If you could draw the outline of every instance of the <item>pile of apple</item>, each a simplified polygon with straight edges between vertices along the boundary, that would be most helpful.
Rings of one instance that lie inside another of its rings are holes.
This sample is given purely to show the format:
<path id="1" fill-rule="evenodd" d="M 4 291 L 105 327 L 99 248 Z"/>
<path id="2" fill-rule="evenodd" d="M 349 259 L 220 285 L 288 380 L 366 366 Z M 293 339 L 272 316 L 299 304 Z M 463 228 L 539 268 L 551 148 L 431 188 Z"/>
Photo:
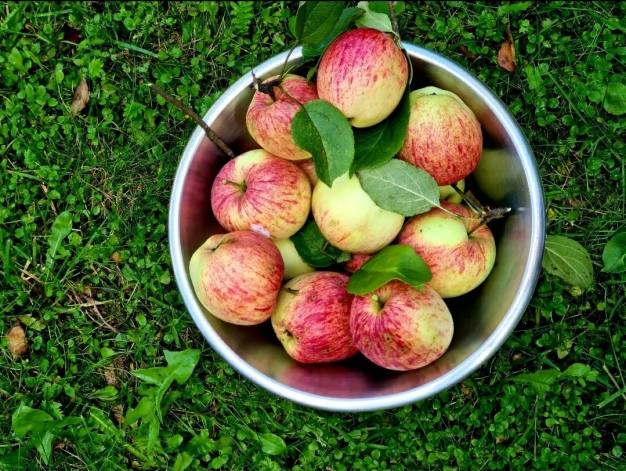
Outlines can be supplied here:
<path id="1" fill-rule="evenodd" d="M 193 254 L 189 270 L 198 299 L 210 313 L 223 321 L 240 325 L 253 325 L 271 320 L 274 331 L 290 356 L 303 363 L 340 361 L 359 353 L 381 367 L 402 371 L 423 367 L 439 358 L 449 347 L 453 334 L 453 319 L 443 299 L 463 295 L 483 283 L 495 263 L 495 243 L 491 232 L 448 186 L 462 181 L 476 168 L 482 153 L 482 127 L 468 106 L 455 94 L 433 87 L 411 91 L 408 135 L 396 158 L 428 171 L 442 191 L 440 206 L 410 218 L 378 207 L 361 187 L 358 176 L 341 175 L 330 187 L 318 180 L 310 153 L 295 145 L 291 132 L 292 119 L 303 103 L 323 99 L 338 108 L 355 128 L 368 128 L 387 118 L 398 105 L 408 84 L 409 68 L 405 54 L 388 34 L 371 28 L 359 28 L 341 34 L 326 50 L 318 66 L 316 85 L 302 77 L 288 74 L 271 95 L 256 90 L 245 119 L 250 133 L 261 148 L 241 154 L 224 165 L 216 177 L 211 194 L 212 211 L 226 233 L 212 236 Z M 352 295 L 346 290 L 351 275 L 380 250 L 394 243 L 412 247 L 429 267 L 433 277 L 421 290 L 396 279 L 365 295 Z M 352 255 L 351 260 L 322 271 L 304 263 L 290 239 L 312 216 L 328 244 Z"/>

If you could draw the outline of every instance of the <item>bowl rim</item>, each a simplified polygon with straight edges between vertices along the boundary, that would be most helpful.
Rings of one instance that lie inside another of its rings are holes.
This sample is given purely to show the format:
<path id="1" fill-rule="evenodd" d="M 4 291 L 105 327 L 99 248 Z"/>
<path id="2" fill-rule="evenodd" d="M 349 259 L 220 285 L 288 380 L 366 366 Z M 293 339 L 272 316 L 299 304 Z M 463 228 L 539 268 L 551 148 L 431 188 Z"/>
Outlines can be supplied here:
<path id="1" fill-rule="evenodd" d="M 215 331 L 205 316 L 188 279 L 181 247 L 179 209 L 181 204 L 185 180 L 193 158 L 205 135 L 201 127 L 197 125 L 184 150 L 173 182 L 168 219 L 168 233 L 171 259 L 178 288 L 186 307 L 194 322 L 211 347 L 234 369 L 255 384 L 280 397 L 298 404 L 322 410 L 341 412 L 359 412 L 384 410 L 418 402 L 435 395 L 457 384 L 477 370 L 502 346 L 521 318 L 530 302 L 539 277 L 546 233 L 546 220 L 544 212 L 544 196 L 538 168 L 533 152 L 521 128 L 507 107 L 492 91 L 467 69 L 441 54 L 407 42 L 401 42 L 410 57 L 436 65 L 463 82 L 475 93 L 479 94 L 487 107 L 491 109 L 498 120 L 508 132 L 513 147 L 517 149 L 529 185 L 531 224 L 529 255 L 519 288 L 502 320 L 488 338 L 469 356 L 455 367 L 441 376 L 408 391 L 369 398 L 337 398 L 305 392 L 283 384 L 261 373 L 236 354 Z M 230 101 L 252 85 L 252 75 L 249 71 L 229 87 L 206 113 L 202 119 L 209 123 L 223 111 Z M 254 68 L 255 75 L 264 79 L 288 57 L 288 50 L 267 60 Z M 290 61 L 302 60 L 302 47 L 298 46 L 291 54 Z"/>

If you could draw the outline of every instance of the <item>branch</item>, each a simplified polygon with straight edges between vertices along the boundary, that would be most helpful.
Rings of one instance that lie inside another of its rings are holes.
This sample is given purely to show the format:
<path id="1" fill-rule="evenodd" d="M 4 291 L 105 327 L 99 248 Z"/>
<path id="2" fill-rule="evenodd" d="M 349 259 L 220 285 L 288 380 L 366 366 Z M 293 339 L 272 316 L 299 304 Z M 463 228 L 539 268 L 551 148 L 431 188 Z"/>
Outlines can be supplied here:
<path id="1" fill-rule="evenodd" d="M 400 40 L 399 27 L 398 21 L 395 14 L 394 7 L 394 2 L 392 1 L 388 1 L 389 8 L 390 12 L 390 16 L 392 27 L 392 28 L 398 39 L 399 40 Z"/>
<path id="2" fill-rule="evenodd" d="M 156 85 L 149 82 L 148 86 L 164 98 L 165 100 L 179 109 L 198 124 L 205 132 L 206 136 L 224 152 L 231 159 L 235 157 L 235 154 L 232 150 L 202 119 L 196 112 L 168 94 Z"/>

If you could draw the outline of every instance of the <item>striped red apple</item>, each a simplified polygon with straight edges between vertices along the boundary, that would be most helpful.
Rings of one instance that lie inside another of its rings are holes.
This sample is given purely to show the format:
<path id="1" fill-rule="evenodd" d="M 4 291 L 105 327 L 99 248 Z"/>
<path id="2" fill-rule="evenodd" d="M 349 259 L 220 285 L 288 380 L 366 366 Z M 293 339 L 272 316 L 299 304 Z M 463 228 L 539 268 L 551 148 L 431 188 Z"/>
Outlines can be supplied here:
<path id="1" fill-rule="evenodd" d="M 236 231 L 226 234 L 213 235 L 192 254 L 189 267 L 191 280 L 197 296 L 203 306 L 212 314 L 223 321 L 240 325 L 252 325 L 261 323 L 269 319 L 275 308 L 278 292 L 281 286 L 284 269 L 283 261 L 279 250 L 270 240 L 259 234 L 249 231 Z"/>

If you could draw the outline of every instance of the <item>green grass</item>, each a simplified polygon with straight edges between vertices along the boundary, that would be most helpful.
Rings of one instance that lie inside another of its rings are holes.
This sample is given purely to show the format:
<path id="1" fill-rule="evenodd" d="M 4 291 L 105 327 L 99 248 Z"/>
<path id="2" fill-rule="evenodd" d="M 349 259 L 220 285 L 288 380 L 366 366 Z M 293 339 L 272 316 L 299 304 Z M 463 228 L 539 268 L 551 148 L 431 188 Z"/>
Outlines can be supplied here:
<path id="1" fill-rule="evenodd" d="M 502 98 L 523 128 L 537 156 L 547 201 L 548 233 L 569 236 L 587 247 L 594 263 L 594 285 L 582 294 L 543 272 L 530 305 L 518 327 L 498 353 L 466 381 L 428 400 L 389 411 L 355 414 L 318 412 L 274 397 L 238 375 L 206 345 L 188 317 L 173 280 L 166 230 L 169 193 L 179 158 L 195 124 L 140 83 L 152 81 L 204 114 L 224 89 L 253 66 L 288 48 L 292 38 L 287 25 L 297 6 L 289 2 L 127 2 L 4 2 L 0 7 L 0 321 L 3 335 L 20 316 L 31 350 L 14 361 L 3 339 L 0 359 L 0 469 L 39 470 L 194 469 L 272 470 L 487 469 L 626 469 L 623 451 L 626 447 L 626 276 L 601 272 L 603 245 L 626 224 L 626 117 L 609 115 L 603 108 L 604 92 L 609 82 L 626 83 L 626 2 L 540 2 L 511 15 L 511 30 L 516 43 L 518 70 L 512 75 L 497 65 L 497 52 L 506 32 L 507 16 L 499 14 L 502 2 L 421 2 L 409 5 L 399 21 L 404 39 L 442 53 L 468 68 Z M 202 350 L 193 375 L 181 385 L 174 382 L 163 400 L 164 417 L 156 442 L 150 443 L 150 415 L 126 428 L 118 420 L 147 396 L 150 385 L 130 373 L 136 369 L 166 366 L 164 351 Z M 562 371 L 578 362 L 598 373 L 576 378 L 558 377 L 541 396 L 528 384 L 509 381 L 515 375 L 557 368 Z M 73 120 L 68 109 L 80 78 L 86 77 L 92 97 L 85 110 Z M 54 221 L 67 210 L 72 226 L 56 253 L 47 254 Z M 48 457 L 42 445 L 46 436 L 20 429 L 46 421 L 48 432 L 57 427 Z M 457 46 L 465 45 L 477 58 L 469 62 Z M 26 418 L 15 427 L 11 422 L 14 415 Z M 19 415 L 27 407 L 43 412 Z"/>

